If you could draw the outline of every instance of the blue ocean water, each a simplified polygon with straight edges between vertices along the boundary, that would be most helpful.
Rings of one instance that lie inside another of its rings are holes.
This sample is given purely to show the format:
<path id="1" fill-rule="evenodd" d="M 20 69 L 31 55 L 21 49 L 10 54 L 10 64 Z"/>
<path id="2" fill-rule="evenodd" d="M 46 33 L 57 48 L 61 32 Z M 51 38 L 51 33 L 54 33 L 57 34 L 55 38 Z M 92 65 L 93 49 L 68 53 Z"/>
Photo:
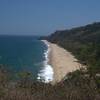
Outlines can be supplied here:
<path id="1" fill-rule="evenodd" d="M 16 76 L 16 74 L 24 71 L 25 72 L 31 72 L 35 79 L 37 79 L 38 75 L 39 71 L 40 73 L 41 67 L 42 69 L 44 65 L 43 64 L 44 59 L 45 61 L 45 57 L 44 53 L 47 49 L 47 48 L 46 44 L 41 41 L 36 38 L 38 37 L 30 36 L 0 36 L 0 64 L 2 64 L 6 65 L 7 69 L 8 69 L 12 72 L 13 76 Z"/>

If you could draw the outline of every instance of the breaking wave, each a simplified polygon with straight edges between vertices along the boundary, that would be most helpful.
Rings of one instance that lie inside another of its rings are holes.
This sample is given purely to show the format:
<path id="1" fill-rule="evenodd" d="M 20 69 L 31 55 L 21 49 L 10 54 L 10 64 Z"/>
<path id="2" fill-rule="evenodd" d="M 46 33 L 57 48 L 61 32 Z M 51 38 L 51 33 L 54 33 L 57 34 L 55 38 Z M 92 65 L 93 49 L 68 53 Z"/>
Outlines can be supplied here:
<path id="1" fill-rule="evenodd" d="M 45 59 L 43 62 L 44 67 L 43 65 L 43 67 L 38 74 L 38 75 L 37 79 L 42 81 L 43 82 L 48 83 L 52 81 L 53 79 L 53 74 L 54 74 L 52 66 L 49 64 L 49 60 L 48 56 L 50 52 L 50 47 L 46 40 L 41 40 L 46 44 L 47 48 L 47 51 L 46 49 L 44 53 Z"/>

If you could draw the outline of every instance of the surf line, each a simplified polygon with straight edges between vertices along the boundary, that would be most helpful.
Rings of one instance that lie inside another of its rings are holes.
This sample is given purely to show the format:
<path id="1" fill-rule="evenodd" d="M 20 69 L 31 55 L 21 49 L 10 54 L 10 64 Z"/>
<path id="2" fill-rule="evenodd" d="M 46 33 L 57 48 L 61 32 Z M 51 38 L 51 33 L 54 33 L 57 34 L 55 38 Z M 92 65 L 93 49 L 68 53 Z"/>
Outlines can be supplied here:
<path id="1" fill-rule="evenodd" d="M 50 53 L 51 50 L 50 47 L 49 43 L 45 40 L 41 40 L 47 47 L 48 48 L 44 51 L 44 55 L 45 59 L 43 62 L 43 66 L 44 64 L 43 69 L 42 68 L 38 74 L 38 75 L 37 79 L 40 80 L 45 83 L 49 83 L 49 82 L 53 81 L 53 76 L 54 72 L 52 67 L 49 63 L 49 57 L 48 57 Z"/>

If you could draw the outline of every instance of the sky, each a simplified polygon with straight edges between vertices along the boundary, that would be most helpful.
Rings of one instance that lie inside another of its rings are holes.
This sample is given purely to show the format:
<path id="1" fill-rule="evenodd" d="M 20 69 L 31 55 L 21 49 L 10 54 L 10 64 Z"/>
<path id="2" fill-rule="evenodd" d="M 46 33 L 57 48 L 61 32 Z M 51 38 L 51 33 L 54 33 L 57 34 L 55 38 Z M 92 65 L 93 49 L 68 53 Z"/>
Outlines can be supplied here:
<path id="1" fill-rule="evenodd" d="M 59 30 L 69 29 L 74 27 L 81 26 L 91 23 L 100 21 L 100 0 L 0 0 L 0 34 L 15 35 L 47 35 L 54 32 L 54 31 Z"/>

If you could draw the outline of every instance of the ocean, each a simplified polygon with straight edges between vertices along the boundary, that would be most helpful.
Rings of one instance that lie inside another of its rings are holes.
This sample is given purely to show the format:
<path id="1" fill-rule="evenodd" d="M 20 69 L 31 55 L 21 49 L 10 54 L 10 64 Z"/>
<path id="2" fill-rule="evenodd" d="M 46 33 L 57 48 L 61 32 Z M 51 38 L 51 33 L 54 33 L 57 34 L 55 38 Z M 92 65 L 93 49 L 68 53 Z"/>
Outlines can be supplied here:
<path id="1" fill-rule="evenodd" d="M 52 67 L 48 64 L 49 61 L 48 56 L 49 50 L 50 52 L 49 45 L 43 41 L 38 40 L 38 37 L 32 36 L 8 36 L 4 35 L 6 36 L 0 36 L 0 64 L 6 65 L 3 67 L 6 67 L 12 74 L 13 78 L 17 79 L 16 78 L 18 77 L 19 73 L 27 72 L 31 73 L 33 78 L 36 80 L 40 80 L 44 82 L 49 82 L 53 80 L 53 71 Z"/>

